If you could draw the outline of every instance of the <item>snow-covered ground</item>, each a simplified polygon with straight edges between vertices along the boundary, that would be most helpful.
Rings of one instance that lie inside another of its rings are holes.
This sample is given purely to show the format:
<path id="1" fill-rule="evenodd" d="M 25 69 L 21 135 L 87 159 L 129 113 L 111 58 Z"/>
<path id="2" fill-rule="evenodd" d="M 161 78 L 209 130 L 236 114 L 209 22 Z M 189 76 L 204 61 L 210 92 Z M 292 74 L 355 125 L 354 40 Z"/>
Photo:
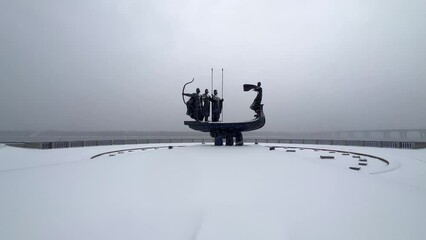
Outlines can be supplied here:
<path id="1" fill-rule="evenodd" d="M 128 151 L 124 149 L 166 146 L 171 144 L 154 144 L 150 145 L 130 145 L 44 150 L 37 150 L 0 146 L 0 239 L 144 239 L 155 240 L 182 239 L 213 240 L 259 239 L 426 239 L 426 149 L 408 150 L 358 147 L 278 144 L 276 150 L 270 150 L 269 145 L 248 145 L 240 147 L 217 147 L 207 144 L 174 144 L 172 149 L 165 148 Z M 99 153 L 122 150 L 90 159 Z M 328 150 L 320 151 L 299 148 L 319 148 Z M 321 155 L 334 157 L 334 159 L 320 159 Z M 349 167 L 362 167 L 358 172 Z M 384 158 L 389 164 L 373 157 Z M 368 163 L 364 167 L 358 163 Z M 280 147 L 297 147 L 289 149 Z"/>

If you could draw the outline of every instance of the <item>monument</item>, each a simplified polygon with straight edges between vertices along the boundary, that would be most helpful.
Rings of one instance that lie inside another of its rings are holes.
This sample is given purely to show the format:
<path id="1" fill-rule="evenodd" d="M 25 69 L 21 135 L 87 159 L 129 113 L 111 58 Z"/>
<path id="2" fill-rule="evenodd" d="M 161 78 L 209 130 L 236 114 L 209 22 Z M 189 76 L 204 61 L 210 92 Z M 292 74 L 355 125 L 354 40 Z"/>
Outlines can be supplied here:
<path id="1" fill-rule="evenodd" d="M 211 137 L 213 137 L 216 146 L 223 146 L 223 139 L 225 139 L 227 147 L 232 145 L 241 146 L 244 144 L 242 132 L 253 131 L 262 128 L 266 122 L 265 116 L 263 111 L 262 96 L 262 89 L 260 81 L 257 85 L 247 84 L 243 84 L 243 90 L 248 91 L 252 90 L 258 93 L 250 107 L 255 113 L 253 120 L 241 122 L 219 122 L 219 117 L 222 110 L 223 102 L 224 100 L 219 98 L 217 95 L 217 90 L 214 90 L 214 95 L 206 97 L 208 93 L 207 88 L 203 96 L 199 94 L 200 92 L 198 87 L 196 93 L 185 93 L 185 86 L 195 81 L 193 80 L 185 84 L 182 90 L 183 101 L 186 105 L 187 109 L 187 114 L 195 121 L 184 121 L 185 125 L 194 130 L 204 132 L 209 132 Z M 210 109 L 210 101 L 212 104 L 212 122 L 208 121 L 209 113 L 205 112 L 207 108 Z M 186 103 L 184 97 L 184 96 L 191 97 Z M 204 105 L 202 104 L 208 104 L 208 107 Z"/>

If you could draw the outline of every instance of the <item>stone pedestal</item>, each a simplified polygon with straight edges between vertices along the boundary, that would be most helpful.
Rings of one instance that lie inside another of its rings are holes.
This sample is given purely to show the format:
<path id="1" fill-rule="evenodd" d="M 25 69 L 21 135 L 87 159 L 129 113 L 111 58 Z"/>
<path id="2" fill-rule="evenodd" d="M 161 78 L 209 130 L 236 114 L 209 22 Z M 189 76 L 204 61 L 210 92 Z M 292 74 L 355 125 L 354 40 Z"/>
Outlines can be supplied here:
<path id="1" fill-rule="evenodd" d="M 235 145 L 238 146 L 242 146 L 244 144 L 243 140 L 243 136 L 241 132 L 237 132 L 235 135 Z"/>
<path id="2" fill-rule="evenodd" d="M 233 136 L 232 135 L 228 135 L 227 137 L 226 135 L 226 146 L 233 146 L 234 142 L 233 140 Z"/>
<path id="3" fill-rule="evenodd" d="M 215 146 L 223 146 L 223 138 L 220 136 L 216 137 L 215 138 Z"/>
<path id="4" fill-rule="evenodd" d="M 211 137 L 214 138 L 215 146 L 222 146 L 225 138 L 226 146 L 234 146 L 232 145 L 240 146 L 244 145 L 244 142 L 242 132 L 247 131 L 251 131 L 256 130 L 262 128 L 265 124 L 266 120 L 263 111 L 263 105 L 261 105 L 258 114 L 256 118 L 252 120 L 243 122 L 232 122 L 228 123 L 216 122 L 187 121 L 183 123 L 188 126 L 192 129 L 203 132 L 209 132 Z"/>

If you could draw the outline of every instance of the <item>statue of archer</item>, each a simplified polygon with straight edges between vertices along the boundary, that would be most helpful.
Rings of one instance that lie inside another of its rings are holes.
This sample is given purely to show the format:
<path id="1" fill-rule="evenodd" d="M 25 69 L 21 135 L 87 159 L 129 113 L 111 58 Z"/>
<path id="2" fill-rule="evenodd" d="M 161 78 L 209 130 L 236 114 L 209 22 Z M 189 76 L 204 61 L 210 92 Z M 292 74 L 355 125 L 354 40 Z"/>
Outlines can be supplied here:
<path id="1" fill-rule="evenodd" d="M 186 103 L 183 97 L 183 102 L 187 105 L 187 110 L 186 114 L 197 121 L 202 121 L 204 116 L 203 115 L 202 104 L 201 100 L 200 89 L 198 88 L 196 89 L 196 93 L 184 93 L 184 90 L 187 84 L 191 83 L 195 80 L 193 78 L 193 80 L 185 84 L 182 90 L 182 97 L 185 96 L 191 97 L 190 98 Z"/>

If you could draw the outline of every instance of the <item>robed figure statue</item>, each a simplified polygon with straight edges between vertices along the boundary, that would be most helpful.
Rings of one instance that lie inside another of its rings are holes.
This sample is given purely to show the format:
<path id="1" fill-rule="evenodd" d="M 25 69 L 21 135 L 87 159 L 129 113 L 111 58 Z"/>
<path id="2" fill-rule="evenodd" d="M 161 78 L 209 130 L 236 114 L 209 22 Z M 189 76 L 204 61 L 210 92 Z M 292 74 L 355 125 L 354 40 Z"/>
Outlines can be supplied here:
<path id="1" fill-rule="evenodd" d="M 203 120 L 202 103 L 200 94 L 200 90 L 198 87 L 196 90 L 196 93 L 182 93 L 182 95 L 190 97 L 190 99 L 186 102 L 187 110 L 186 114 L 197 121 L 201 121 Z"/>
<path id="2" fill-rule="evenodd" d="M 260 117 L 260 113 L 262 98 L 262 93 L 261 82 L 258 82 L 257 85 L 245 84 L 243 86 L 244 89 L 242 90 L 246 91 L 253 90 L 257 92 L 257 94 L 253 102 L 249 108 L 256 112 L 255 118 Z"/>
<path id="3" fill-rule="evenodd" d="M 220 117 L 221 111 L 222 113 L 223 102 L 224 100 L 218 97 L 217 94 L 218 93 L 217 90 L 214 90 L 214 93 L 211 98 L 212 106 L 212 122 L 218 122 Z"/>
<path id="4" fill-rule="evenodd" d="M 203 106 L 202 106 L 203 111 L 204 121 L 209 121 L 208 119 L 210 115 L 210 106 L 211 98 L 209 94 L 207 93 L 209 93 L 208 89 L 205 89 L 205 93 L 201 95 L 201 99 Z"/>

